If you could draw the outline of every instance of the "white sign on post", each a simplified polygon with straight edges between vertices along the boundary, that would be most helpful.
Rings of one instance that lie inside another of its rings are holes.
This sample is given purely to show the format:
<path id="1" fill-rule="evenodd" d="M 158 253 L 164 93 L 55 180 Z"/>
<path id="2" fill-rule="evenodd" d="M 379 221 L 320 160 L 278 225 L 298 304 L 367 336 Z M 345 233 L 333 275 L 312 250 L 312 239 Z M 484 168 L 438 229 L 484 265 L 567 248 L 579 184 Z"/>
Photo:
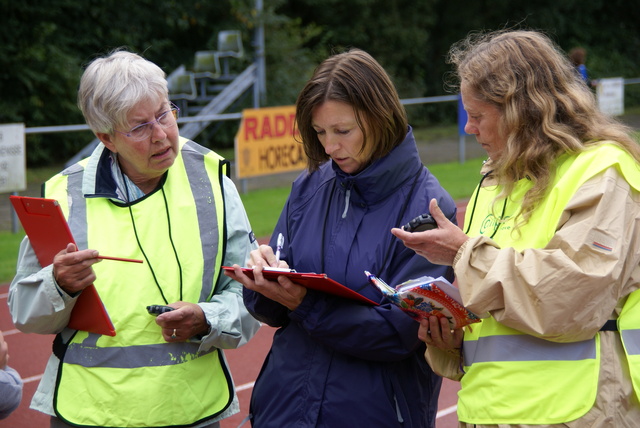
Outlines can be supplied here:
<path id="1" fill-rule="evenodd" d="M 624 78 L 607 78 L 605 79 L 598 79 L 597 89 L 596 90 L 598 105 L 599 109 L 604 113 L 611 116 L 618 116 L 624 114 Z"/>
<path id="2" fill-rule="evenodd" d="M 0 193 L 6 193 L 26 190 L 27 186 L 26 179 L 26 161 L 25 128 L 24 124 L 6 124 L 0 126 Z"/>

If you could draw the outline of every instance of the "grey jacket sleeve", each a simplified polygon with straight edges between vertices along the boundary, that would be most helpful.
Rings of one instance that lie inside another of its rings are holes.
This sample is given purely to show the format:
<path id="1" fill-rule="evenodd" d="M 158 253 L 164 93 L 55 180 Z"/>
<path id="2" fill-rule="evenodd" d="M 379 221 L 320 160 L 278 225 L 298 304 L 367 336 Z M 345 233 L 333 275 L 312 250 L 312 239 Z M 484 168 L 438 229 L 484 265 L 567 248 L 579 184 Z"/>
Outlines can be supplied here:
<path id="1" fill-rule="evenodd" d="M 0 419 L 3 419 L 9 416 L 19 405 L 22 398 L 23 382 L 19 374 L 11 367 L 7 366 L 4 370 L 0 370 Z"/>
<path id="2" fill-rule="evenodd" d="M 259 329 L 260 323 L 250 315 L 243 303 L 242 290 L 242 285 L 221 273 L 218 282 L 217 291 L 210 302 L 199 303 L 211 328 L 209 334 L 203 337 L 200 349 L 204 350 L 214 347 L 222 349 L 234 349 L 246 343 Z M 230 179 L 224 177 L 224 188 L 226 207 L 227 239 L 226 252 L 223 259 L 223 265 L 228 266 L 235 264 L 245 266 L 252 250 L 259 247 L 253 235 L 251 227 L 236 187 Z"/>

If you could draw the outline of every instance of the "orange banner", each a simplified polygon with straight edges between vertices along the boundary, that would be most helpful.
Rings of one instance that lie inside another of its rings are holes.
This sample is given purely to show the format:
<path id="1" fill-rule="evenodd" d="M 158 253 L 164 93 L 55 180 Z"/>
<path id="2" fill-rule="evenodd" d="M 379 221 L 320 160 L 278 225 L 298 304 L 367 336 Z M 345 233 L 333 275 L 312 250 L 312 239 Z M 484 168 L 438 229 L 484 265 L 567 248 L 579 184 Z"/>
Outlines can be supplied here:
<path id="1" fill-rule="evenodd" d="M 243 110 L 243 116 L 241 124 L 235 139 L 235 155 L 236 177 L 241 179 L 258 176 L 305 169 L 306 159 L 302 145 L 293 138 L 297 133 L 295 126 L 295 106 L 285 106 L 283 107 L 275 107 Z"/>

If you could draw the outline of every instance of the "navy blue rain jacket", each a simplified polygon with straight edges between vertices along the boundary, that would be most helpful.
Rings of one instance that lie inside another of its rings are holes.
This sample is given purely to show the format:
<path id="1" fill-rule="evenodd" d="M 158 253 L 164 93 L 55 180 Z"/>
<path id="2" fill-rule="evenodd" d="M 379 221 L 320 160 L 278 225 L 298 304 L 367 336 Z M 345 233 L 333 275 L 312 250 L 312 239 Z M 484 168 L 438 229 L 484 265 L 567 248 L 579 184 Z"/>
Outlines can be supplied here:
<path id="1" fill-rule="evenodd" d="M 284 234 L 285 244 L 280 257 L 299 272 L 326 273 L 331 278 L 377 302 L 381 306 L 371 306 L 309 289 L 300 306 L 294 311 L 245 288 L 244 301 L 250 312 L 259 320 L 278 329 L 253 391 L 251 406 L 253 428 L 278 427 L 385 427 L 434 427 L 441 379 L 431 371 L 424 358 L 425 345 L 417 338 L 419 323 L 390 303 L 368 281 L 364 271 L 368 270 L 392 285 L 424 275 L 453 277 L 451 268 L 432 264 L 403 245 L 389 231 L 428 211 L 429 202 L 433 197 L 451 221 L 456 219 L 456 204 L 420 160 L 410 127 L 406 139 L 388 155 L 376 161 L 355 176 L 345 174 L 331 160 L 311 175 L 305 171 L 294 181 L 291 192 L 271 239 L 274 248 L 278 232 Z"/>

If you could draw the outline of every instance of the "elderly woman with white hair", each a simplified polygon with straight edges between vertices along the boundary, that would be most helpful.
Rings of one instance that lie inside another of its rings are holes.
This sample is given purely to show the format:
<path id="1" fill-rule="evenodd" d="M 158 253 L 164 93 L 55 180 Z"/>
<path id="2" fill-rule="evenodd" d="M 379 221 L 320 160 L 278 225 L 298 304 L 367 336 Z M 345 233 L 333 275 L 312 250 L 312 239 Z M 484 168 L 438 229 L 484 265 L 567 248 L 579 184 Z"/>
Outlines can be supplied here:
<path id="1" fill-rule="evenodd" d="M 77 101 L 92 131 L 102 141 L 90 156 L 56 175 L 43 185 L 43 197 L 59 200 L 76 242 L 61 248 L 50 266 L 40 266 L 27 237 L 21 245 L 16 276 L 10 287 L 9 304 L 15 326 L 25 332 L 56 335 L 52 355 L 30 407 L 52 416 L 50 426 L 137 427 L 177 426 L 218 427 L 220 420 L 238 411 L 238 401 L 222 349 L 236 348 L 250 339 L 260 325 L 244 308 L 241 284 L 220 273 L 222 265 L 244 264 L 256 243 L 237 190 L 228 176 L 228 163 L 212 151 L 179 136 L 176 107 L 169 102 L 166 75 L 157 65 L 133 53 L 121 50 L 91 62 L 82 76 Z M 71 329 L 67 324 L 78 297 L 90 284 L 94 284 L 116 328 L 115 337 Z M 97 252 L 142 260 L 142 264 L 99 260 Z M 146 312 L 147 305 L 166 305 L 172 309 L 155 317 Z"/>

